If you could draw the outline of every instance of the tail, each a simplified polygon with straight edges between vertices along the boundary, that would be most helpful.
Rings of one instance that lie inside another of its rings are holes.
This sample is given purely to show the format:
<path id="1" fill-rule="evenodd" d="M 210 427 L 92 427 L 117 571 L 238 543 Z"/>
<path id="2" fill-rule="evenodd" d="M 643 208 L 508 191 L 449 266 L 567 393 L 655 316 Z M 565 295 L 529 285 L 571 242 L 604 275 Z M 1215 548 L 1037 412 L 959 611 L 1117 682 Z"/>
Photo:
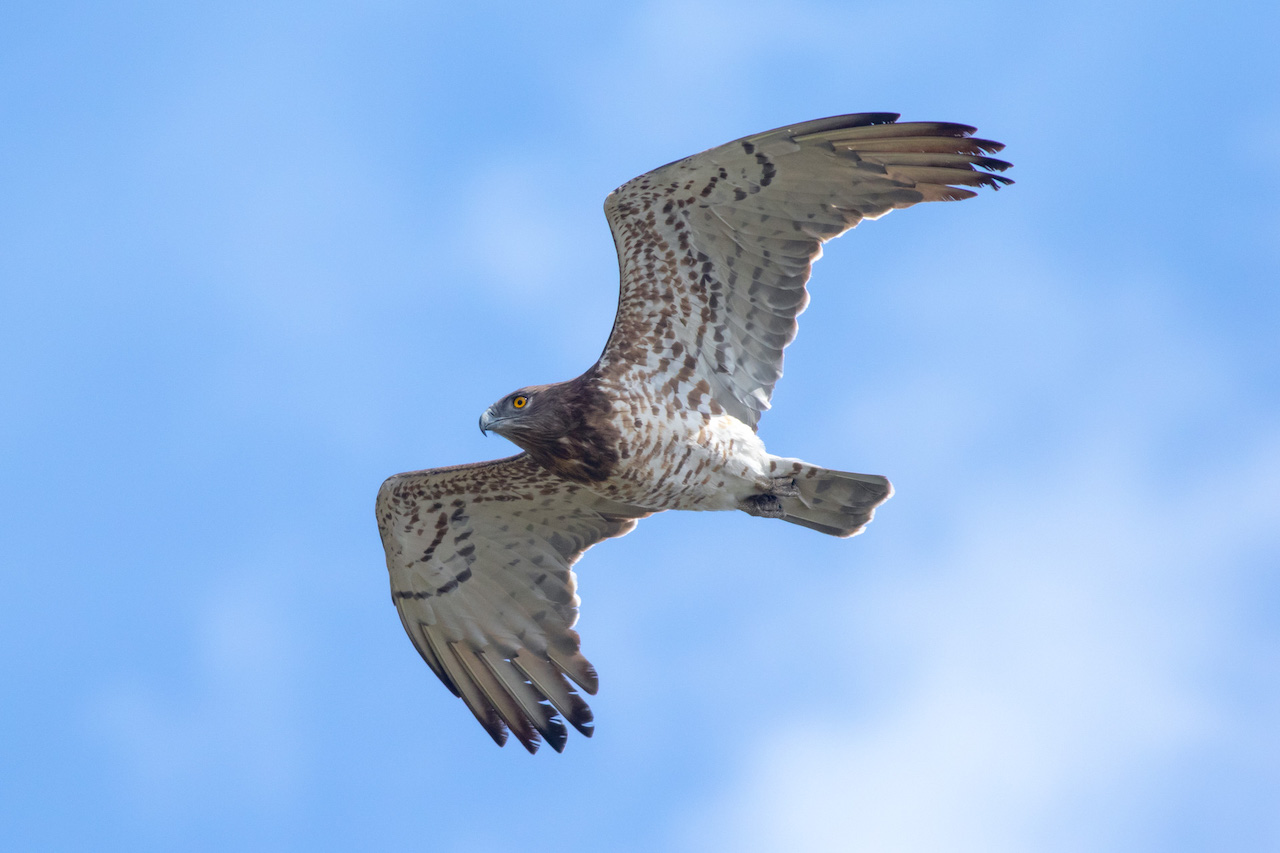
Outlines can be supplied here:
<path id="1" fill-rule="evenodd" d="M 842 538 L 858 534 L 873 518 L 875 509 L 893 495 L 892 484 L 883 476 L 843 472 L 825 469 L 792 459 L 774 458 L 776 476 L 793 478 L 798 494 L 779 497 L 785 521 Z"/>

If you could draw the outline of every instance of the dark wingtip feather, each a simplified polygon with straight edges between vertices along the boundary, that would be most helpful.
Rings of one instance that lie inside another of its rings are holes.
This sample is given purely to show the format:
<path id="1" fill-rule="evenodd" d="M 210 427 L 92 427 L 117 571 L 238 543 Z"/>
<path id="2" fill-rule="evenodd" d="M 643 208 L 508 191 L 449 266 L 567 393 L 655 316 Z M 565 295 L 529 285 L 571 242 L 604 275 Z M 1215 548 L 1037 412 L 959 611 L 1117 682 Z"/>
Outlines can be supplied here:
<path id="1" fill-rule="evenodd" d="M 558 717 L 552 717 L 548 722 L 546 728 L 543 732 L 543 737 L 546 742 L 556 753 L 563 753 L 568 738 L 567 729 Z"/>
<path id="2" fill-rule="evenodd" d="M 584 659 L 583 673 L 586 677 L 586 683 L 582 685 L 583 689 L 590 695 L 595 695 L 599 688 L 599 679 L 598 674 L 593 665 Z"/>
<path id="3" fill-rule="evenodd" d="M 759 139 L 780 132 L 795 137 L 799 137 L 849 128 L 891 124 L 899 118 L 901 114 L 888 112 L 868 112 L 833 116 L 804 122 L 752 135 L 748 140 Z"/>
<path id="4" fill-rule="evenodd" d="M 900 117 L 900 113 L 890 112 L 871 112 L 869 113 L 851 114 L 848 118 L 855 118 L 859 120 L 855 123 L 851 123 L 846 126 L 868 126 L 882 124 L 890 124 L 896 122 Z"/>
<path id="5" fill-rule="evenodd" d="M 577 651 L 567 655 L 554 648 L 548 648 L 549 658 L 557 667 L 587 693 L 594 696 L 598 689 L 598 674 L 592 665 Z M 576 641 L 576 633 L 573 639 Z"/>
<path id="6" fill-rule="evenodd" d="M 981 182 L 981 186 L 987 186 L 994 190 L 998 191 L 1001 187 L 1011 185 L 1016 182 L 1012 179 L 1001 175 L 993 174 L 987 174 L 983 176 L 986 179 Z"/>
<path id="7" fill-rule="evenodd" d="M 585 701 L 575 693 L 570 693 L 570 700 L 574 703 L 570 714 L 565 717 L 580 733 L 587 737 L 591 737 L 594 730 L 594 716 L 592 711 Z"/>
<path id="8" fill-rule="evenodd" d="M 508 731 L 502 723 L 497 721 L 490 722 L 480 718 L 480 714 L 475 714 L 482 727 L 499 747 L 504 747 L 508 739 Z"/>
<path id="9" fill-rule="evenodd" d="M 975 147 L 985 153 L 996 153 L 1003 150 L 1006 146 L 1002 143 L 991 140 L 975 138 L 969 138 L 968 142 Z"/>
<path id="10" fill-rule="evenodd" d="M 995 158 L 987 157 L 975 157 L 972 162 L 977 166 L 985 169 L 1002 172 L 1012 167 L 1012 163 Z"/>

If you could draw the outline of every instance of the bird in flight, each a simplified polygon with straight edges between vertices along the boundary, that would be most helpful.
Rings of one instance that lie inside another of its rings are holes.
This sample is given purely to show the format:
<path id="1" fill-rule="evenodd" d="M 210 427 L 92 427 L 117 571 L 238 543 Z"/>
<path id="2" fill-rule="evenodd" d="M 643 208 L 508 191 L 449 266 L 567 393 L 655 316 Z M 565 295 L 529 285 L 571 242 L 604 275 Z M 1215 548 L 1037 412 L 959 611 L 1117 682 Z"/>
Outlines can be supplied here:
<path id="1" fill-rule="evenodd" d="M 510 439 L 524 452 L 499 460 L 398 474 L 384 481 L 375 508 L 395 606 L 413 644 L 436 676 L 463 701 L 499 746 L 512 734 L 531 753 L 544 741 L 560 752 L 568 736 L 564 720 L 590 737 L 594 716 L 579 692 L 596 693 L 598 675 L 581 653 L 574 563 L 592 544 L 631 532 L 639 519 L 664 510 L 738 510 L 844 538 L 859 533 L 893 489 L 883 476 L 833 471 L 767 452 L 755 429 L 782 371 L 783 354 L 809 298 L 805 286 L 822 244 L 865 220 L 921 202 L 962 200 L 976 195 L 968 187 L 1001 187 L 1009 163 L 987 156 L 1004 148 L 958 123 L 900 122 L 894 113 L 866 113 L 819 119 L 756 134 L 655 169 L 622 185 L 604 201 L 620 264 L 620 297 L 614 325 L 599 360 L 576 379 L 519 389 L 499 399 L 480 416 L 479 429 Z"/>

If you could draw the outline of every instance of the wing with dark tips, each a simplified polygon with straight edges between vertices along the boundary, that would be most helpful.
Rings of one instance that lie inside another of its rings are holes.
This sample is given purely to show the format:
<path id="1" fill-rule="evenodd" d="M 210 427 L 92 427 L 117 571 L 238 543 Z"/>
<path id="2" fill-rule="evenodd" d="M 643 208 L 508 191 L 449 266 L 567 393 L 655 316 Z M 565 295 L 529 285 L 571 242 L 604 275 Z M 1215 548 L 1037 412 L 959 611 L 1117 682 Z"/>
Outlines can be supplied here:
<path id="1" fill-rule="evenodd" d="M 572 564 L 594 543 L 629 532 L 648 511 L 609 501 L 552 475 L 522 454 L 493 462 L 399 474 L 387 480 L 379 490 L 376 512 L 390 575 L 392 597 L 406 631 L 430 669 L 463 701 L 494 740 L 502 746 L 509 731 L 532 753 L 542 739 L 561 752 L 567 736 L 562 718 L 590 737 L 593 714 L 569 681 L 593 695 L 598 687 L 596 672 L 580 652 L 580 637 L 574 629 L 579 604 Z"/>
<path id="2" fill-rule="evenodd" d="M 807 303 L 806 281 L 824 243 L 865 220 L 921 202 L 960 200 L 976 195 L 969 187 L 999 187 L 1012 181 L 997 174 L 1011 164 L 986 155 L 1002 150 L 1001 143 L 972 138 L 974 127 L 940 122 L 898 122 L 894 113 L 867 113 L 821 119 L 753 135 L 658 168 L 625 184 L 606 199 L 605 210 L 615 239 L 621 274 L 620 300 L 614 328 L 599 362 L 604 374 L 663 388 L 673 404 L 716 414 L 720 409 L 755 427 L 782 373 L 783 351 L 796 334 L 796 319 Z"/>

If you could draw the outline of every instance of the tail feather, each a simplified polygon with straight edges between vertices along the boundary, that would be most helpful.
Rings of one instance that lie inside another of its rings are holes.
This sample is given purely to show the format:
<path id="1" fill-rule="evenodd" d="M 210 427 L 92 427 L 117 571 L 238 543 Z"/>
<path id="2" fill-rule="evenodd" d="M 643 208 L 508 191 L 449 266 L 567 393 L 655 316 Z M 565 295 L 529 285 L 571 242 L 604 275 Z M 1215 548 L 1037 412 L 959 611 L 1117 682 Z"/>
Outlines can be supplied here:
<path id="1" fill-rule="evenodd" d="M 858 534 L 873 518 L 875 509 L 893 495 L 892 485 L 884 476 L 843 472 L 820 468 L 797 460 L 776 459 L 776 476 L 793 476 L 798 495 L 780 498 L 785 521 L 842 538 Z"/>

